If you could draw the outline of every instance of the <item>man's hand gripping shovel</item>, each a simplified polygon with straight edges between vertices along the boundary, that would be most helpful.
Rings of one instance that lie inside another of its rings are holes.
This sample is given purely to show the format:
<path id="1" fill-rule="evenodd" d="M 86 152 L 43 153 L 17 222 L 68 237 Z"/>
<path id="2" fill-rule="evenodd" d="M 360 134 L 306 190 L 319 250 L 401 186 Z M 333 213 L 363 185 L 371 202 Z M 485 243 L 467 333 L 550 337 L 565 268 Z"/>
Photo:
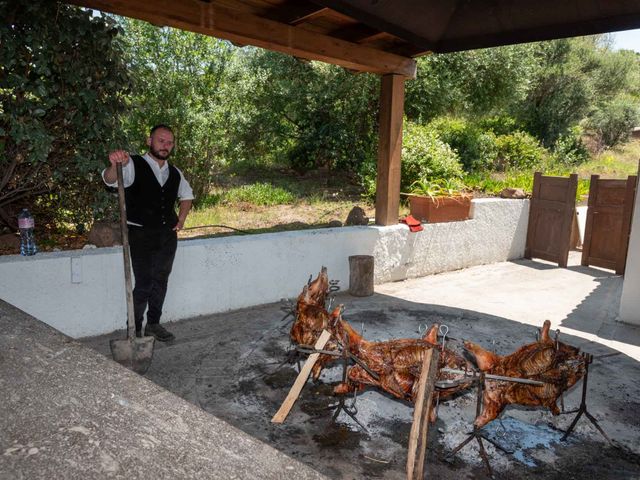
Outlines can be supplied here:
<path id="1" fill-rule="evenodd" d="M 154 337 L 148 336 L 137 338 L 135 332 L 135 325 L 132 288 L 132 280 L 130 262 L 130 252 L 123 181 L 122 164 L 117 162 L 118 197 L 119 201 L 125 279 L 127 306 L 127 338 L 123 340 L 111 340 L 110 344 L 112 355 L 114 360 L 140 374 L 144 374 L 150 366 L 152 360 L 154 347 Z"/>

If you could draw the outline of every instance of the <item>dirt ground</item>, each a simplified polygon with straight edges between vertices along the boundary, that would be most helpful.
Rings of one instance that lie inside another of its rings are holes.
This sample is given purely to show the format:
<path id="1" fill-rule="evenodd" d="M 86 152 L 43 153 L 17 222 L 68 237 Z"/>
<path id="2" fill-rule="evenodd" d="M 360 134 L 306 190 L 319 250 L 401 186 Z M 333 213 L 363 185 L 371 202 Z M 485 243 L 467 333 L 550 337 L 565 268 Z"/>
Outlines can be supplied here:
<path id="1" fill-rule="evenodd" d="M 408 403 L 394 399 L 377 390 L 370 390 L 358 395 L 355 406 L 361 427 L 342 412 L 334 422 L 331 406 L 337 403 L 331 388 L 340 378 L 342 369 L 338 366 L 325 370 L 318 383 L 308 382 L 284 424 L 276 426 L 269 421 L 280 406 L 297 375 L 297 365 L 286 362 L 291 348 L 288 335 L 291 317 L 284 318 L 291 305 L 281 303 L 172 323 L 167 326 L 178 336 L 174 344 L 157 344 L 152 367 L 145 376 L 158 384 L 332 478 L 341 479 L 379 478 L 405 479 L 407 447 L 413 409 Z M 640 479 L 640 370 L 636 360 L 600 344 L 563 334 L 562 341 L 578 346 L 596 356 L 590 374 L 587 407 L 614 442 L 610 445 L 584 416 L 579 420 L 574 433 L 565 443 L 560 438 L 576 413 L 554 417 L 548 410 L 508 407 L 499 420 L 488 425 L 484 434 L 500 444 L 511 443 L 510 454 L 484 441 L 496 479 L 530 478 L 537 479 Z M 418 326 L 438 322 L 449 326 L 450 347 L 459 348 L 459 339 L 469 339 L 505 355 L 535 338 L 535 328 L 497 316 L 412 302 L 381 294 L 363 299 L 340 293 L 335 300 L 346 305 L 345 318 L 372 340 L 418 336 Z M 469 391 L 440 405 L 437 423 L 429 431 L 427 462 L 428 478 L 449 479 L 489 479 L 481 461 L 474 441 L 451 458 L 444 457 L 470 433 L 475 411 L 475 391 Z M 580 381 L 564 398 L 565 409 L 570 410 L 579 407 L 582 385 Z M 86 343 L 108 355 L 108 339 L 124 335 L 119 333 L 87 339 Z"/>

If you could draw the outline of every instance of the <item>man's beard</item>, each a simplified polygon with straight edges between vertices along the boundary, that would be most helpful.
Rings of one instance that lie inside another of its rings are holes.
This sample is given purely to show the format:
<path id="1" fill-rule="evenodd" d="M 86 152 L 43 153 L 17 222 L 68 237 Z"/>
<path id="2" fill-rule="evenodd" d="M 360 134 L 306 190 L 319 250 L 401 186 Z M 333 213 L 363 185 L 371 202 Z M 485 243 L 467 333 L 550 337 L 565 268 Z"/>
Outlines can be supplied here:
<path id="1" fill-rule="evenodd" d="M 159 151 L 155 149 L 152 147 L 150 147 L 150 153 L 156 158 L 160 160 L 167 160 L 170 156 L 172 151 L 168 150 L 163 150 Z"/>

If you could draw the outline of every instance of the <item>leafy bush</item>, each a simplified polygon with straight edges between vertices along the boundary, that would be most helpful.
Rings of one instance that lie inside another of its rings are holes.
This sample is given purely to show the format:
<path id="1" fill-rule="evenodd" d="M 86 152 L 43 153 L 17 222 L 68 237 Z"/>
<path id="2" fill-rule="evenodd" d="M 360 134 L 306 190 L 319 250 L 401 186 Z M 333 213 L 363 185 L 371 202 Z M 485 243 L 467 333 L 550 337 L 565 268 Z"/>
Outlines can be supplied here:
<path id="1" fill-rule="evenodd" d="M 547 154 L 546 150 L 541 146 L 536 138 L 524 132 L 518 131 L 511 134 L 497 137 L 496 141 L 497 149 L 497 156 L 494 168 L 499 171 L 503 171 L 512 168 L 529 168 L 534 166 L 540 164 Z"/>
<path id="2" fill-rule="evenodd" d="M 224 200 L 229 203 L 245 202 L 257 205 L 267 206 L 293 203 L 296 199 L 295 195 L 284 189 L 273 185 L 269 183 L 257 183 L 250 185 L 244 185 L 240 187 L 229 190 L 224 196 Z"/>
<path id="3" fill-rule="evenodd" d="M 576 127 L 571 128 L 568 133 L 559 137 L 554 146 L 553 151 L 553 159 L 555 163 L 562 165 L 578 165 L 587 161 L 590 157 L 589 151 L 582 140 L 582 130 L 577 125 Z"/>
<path id="4" fill-rule="evenodd" d="M 105 211 L 110 203 L 115 205 L 101 188 L 99 173 L 106 161 L 106 151 L 115 144 L 113 136 L 118 135 L 117 118 L 124 107 L 124 96 L 128 91 L 130 83 L 119 46 L 115 39 L 118 31 L 110 20 L 62 3 L 54 2 L 26 2 L 10 0 L 0 2 L 0 17 L 4 19 L 0 27 L 0 222 L 15 227 L 15 212 L 22 206 L 34 207 L 42 223 L 60 221 L 63 216 L 80 224 L 91 219 L 93 214 Z"/>
<path id="5" fill-rule="evenodd" d="M 481 128 L 462 119 L 446 117 L 441 117 L 436 119 L 429 124 L 429 128 L 434 129 L 439 138 L 455 150 L 465 171 L 475 171 L 490 167 L 494 162 L 497 155 L 496 137 L 492 131 L 483 131 Z"/>
<path id="6" fill-rule="evenodd" d="M 588 123 L 589 127 L 595 134 L 601 149 L 612 147 L 623 142 L 629 138 L 632 128 L 635 127 L 640 119 L 638 104 L 631 98 L 624 96 L 619 96 L 601 106 L 590 116 Z"/>
<path id="7" fill-rule="evenodd" d="M 223 201 L 224 197 L 222 193 L 210 193 L 203 197 L 198 204 L 198 208 L 204 209 L 214 207 L 218 205 Z"/>
<path id="8" fill-rule="evenodd" d="M 461 177 L 463 172 L 458 155 L 451 147 L 439 139 L 435 131 L 425 126 L 406 121 L 403 136 L 401 184 L 403 189 L 407 188 L 415 181 L 419 179 L 433 179 L 455 177 Z"/>
<path id="9" fill-rule="evenodd" d="M 518 126 L 515 119 L 506 115 L 496 115 L 498 116 L 485 117 L 477 121 L 477 127 L 483 130 L 492 132 L 496 135 L 505 135 L 510 134 L 518 130 Z"/>

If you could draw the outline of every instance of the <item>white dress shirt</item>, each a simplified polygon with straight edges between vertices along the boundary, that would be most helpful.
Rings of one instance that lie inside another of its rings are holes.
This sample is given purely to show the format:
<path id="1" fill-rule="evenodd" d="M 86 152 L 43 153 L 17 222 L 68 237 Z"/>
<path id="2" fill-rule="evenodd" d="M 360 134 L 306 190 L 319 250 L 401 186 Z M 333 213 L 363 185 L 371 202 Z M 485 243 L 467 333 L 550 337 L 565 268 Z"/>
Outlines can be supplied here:
<path id="1" fill-rule="evenodd" d="M 166 160 L 162 167 L 147 153 L 142 156 L 151 168 L 159 184 L 163 186 L 169 178 L 169 166 Z M 180 201 L 187 200 L 194 200 L 193 192 L 191 187 L 180 170 L 174 166 L 180 175 L 180 182 L 178 190 L 178 198 Z M 125 188 L 131 186 L 135 179 L 135 170 L 133 162 L 129 156 L 129 162 L 123 166 L 123 183 Z M 102 173 L 102 177 L 105 184 L 111 187 L 117 187 L 117 180 L 113 183 L 109 183 L 104 179 L 105 169 Z"/>
<path id="2" fill-rule="evenodd" d="M 142 157 L 146 161 L 151 168 L 159 184 L 163 186 L 168 179 L 170 170 L 166 160 L 162 167 L 147 153 Z M 193 192 L 191 187 L 180 170 L 174 166 L 180 175 L 180 181 L 178 191 L 178 198 L 180 201 L 187 200 L 194 200 Z M 134 164 L 130 156 L 129 162 L 123 166 L 123 184 L 126 189 L 133 184 L 135 177 L 135 171 Z M 117 180 L 113 183 L 109 183 L 105 180 L 104 176 L 106 169 L 102 173 L 102 177 L 105 184 L 114 188 L 118 186 Z M 127 220 L 127 224 L 137 226 L 141 225 Z"/>

